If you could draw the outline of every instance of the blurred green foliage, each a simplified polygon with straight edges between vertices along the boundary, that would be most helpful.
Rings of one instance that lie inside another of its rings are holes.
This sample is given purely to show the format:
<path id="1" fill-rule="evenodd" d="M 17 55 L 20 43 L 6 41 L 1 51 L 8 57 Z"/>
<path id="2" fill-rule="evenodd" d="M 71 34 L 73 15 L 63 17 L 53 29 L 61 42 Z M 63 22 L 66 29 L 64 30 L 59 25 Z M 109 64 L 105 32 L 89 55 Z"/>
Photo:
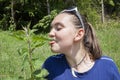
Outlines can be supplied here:
<path id="1" fill-rule="evenodd" d="M 79 10 L 81 13 L 86 15 L 92 23 L 93 24 L 97 24 L 95 23 L 101 22 L 101 0 L 0 0 L 0 29 L 5 30 L 10 30 L 12 31 L 17 30 L 21 30 L 22 28 L 22 26 L 27 26 L 27 25 L 30 21 L 31 23 L 30 29 L 32 29 L 34 25 L 34 27 L 39 27 L 40 32 L 48 32 L 49 30 L 49 24 L 51 20 L 55 14 L 52 14 L 57 11 L 58 12 L 62 10 L 71 6 L 77 6 Z M 105 17 L 109 19 L 116 19 L 120 18 L 120 1 L 118 0 L 104 0 L 104 3 Z M 49 12 L 49 10 L 52 13 L 51 15 Z"/>

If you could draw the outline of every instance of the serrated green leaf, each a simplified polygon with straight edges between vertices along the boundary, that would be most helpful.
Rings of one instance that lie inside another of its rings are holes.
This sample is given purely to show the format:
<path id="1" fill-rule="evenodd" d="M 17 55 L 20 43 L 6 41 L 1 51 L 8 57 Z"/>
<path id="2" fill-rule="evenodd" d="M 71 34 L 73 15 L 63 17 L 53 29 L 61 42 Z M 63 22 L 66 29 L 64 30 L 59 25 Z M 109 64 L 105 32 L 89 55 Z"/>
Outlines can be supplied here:
<path id="1" fill-rule="evenodd" d="M 40 69 L 36 70 L 33 74 L 35 76 L 44 80 L 46 80 L 43 78 L 49 74 L 47 70 L 45 69 Z"/>
<path id="2" fill-rule="evenodd" d="M 37 29 L 33 29 L 29 31 L 31 32 L 29 33 L 35 33 L 33 32 L 37 31 Z"/>
<path id="3" fill-rule="evenodd" d="M 36 45 L 35 44 L 35 48 L 40 47 L 44 45 L 44 42 L 42 42 Z"/>
<path id="4" fill-rule="evenodd" d="M 49 39 L 47 37 L 41 36 L 32 36 L 32 40 L 34 41 L 43 42 L 44 41 L 48 41 Z"/>
<path id="5" fill-rule="evenodd" d="M 28 53 L 24 53 L 23 58 L 22 66 L 24 66 L 28 59 Z"/>
<path id="6" fill-rule="evenodd" d="M 35 61 L 39 59 L 40 58 L 33 58 L 32 61 Z"/>
<path id="7" fill-rule="evenodd" d="M 15 32 L 10 36 L 12 36 L 20 40 L 24 40 L 24 31 L 22 30 L 20 30 Z"/>
<path id="8" fill-rule="evenodd" d="M 27 48 L 21 48 L 17 50 L 19 54 L 19 55 L 23 55 L 27 52 L 28 52 Z"/>

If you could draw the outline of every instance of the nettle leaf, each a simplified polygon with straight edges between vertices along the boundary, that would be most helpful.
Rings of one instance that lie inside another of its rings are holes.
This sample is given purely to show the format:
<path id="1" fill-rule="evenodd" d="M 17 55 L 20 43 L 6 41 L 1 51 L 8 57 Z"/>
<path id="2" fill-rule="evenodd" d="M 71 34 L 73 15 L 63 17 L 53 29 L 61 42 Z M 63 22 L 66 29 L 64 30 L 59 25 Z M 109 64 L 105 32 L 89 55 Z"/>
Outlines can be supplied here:
<path id="1" fill-rule="evenodd" d="M 45 42 L 40 42 L 35 45 L 36 48 L 39 47 L 43 46 Z"/>
<path id="2" fill-rule="evenodd" d="M 45 77 L 49 74 L 47 70 L 45 69 L 40 69 L 36 70 L 33 74 L 33 75 L 41 80 L 45 80 Z"/>
<path id="3" fill-rule="evenodd" d="M 41 35 L 40 36 L 41 41 L 42 40 L 49 41 L 49 38 L 45 36 Z"/>
<path id="4" fill-rule="evenodd" d="M 40 68 L 40 67 L 43 63 L 43 61 L 40 61 L 42 60 L 38 57 L 39 58 L 33 58 L 32 60 L 35 70 Z"/>
<path id="5" fill-rule="evenodd" d="M 34 36 L 32 37 L 32 41 L 36 42 L 40 42 L 49 41 L 48 37 L 46 37 L 41 35 L 39 36 Z"/>
<path id="6" fill-rule="evenodd" d="M 29 34 L 32 35 L 30 34 L 34 35 L 34 32 L 38 30 L 36 29 L 32 29 L 33 30 L 30 30 Z"/>
<path id="7" fill-rule="evenodd" d="M 38 42 L 35 44 L 33 44 L 33 47 L 36 48 L 43 46 L 45 43 L 46 42 Z"/>
<path id="8" fill-rule="evenodd" d="M 47 70 L 45 69 L 41 69 L 41 73 L 36 75 L 38 77 L 44 77 L 48 75 L 49 74 Z"/>
<path id="9" fill-rule="evenodd" d="M 33 73 L 34 76 L 35 74 L 35 76 L 39 74 L 40 74 L 42 69 L 37 69 L 39 70 L 35 70 Z"/>
<path id="10" fill-rule="evenodd" d="M 26 53 L 28 52 L 24 53 L 23 57 L 22 55 L 23 59 L 22 66 L 24 66 L 28 60 L 28 53 Z"/>
<path id="11" fill-rule="evenodd" d="M 40 36 L 32 36 L 32 43 L 31 41 L 32 52 L 35 48 L 43 46 L 48 39 Z"/>
<path id="12" fill-rule="evenodd" d="M 35 61 L 39 59 L 40 58 L 33 58 L 32 61 Z"/>
<path id="13" fill-rule="evenodd" d="M 11 35 L 14 37 L 20 40 L 24 40 L 25 34 L 24 36 L 24 31 L 22 30 L 20 30 L 15 32 Z"/>
<path id="14" fill-rule="evenodd" d="M 32 43 L 31 46 L 32 52 L 37 48 L 42 46 L 46 43 L 44 42 L 34 42 L 36 43 Z"/>
<path id="15" fill-rule="evenodd" d="M 28 49 L 26 48 L 21 48 L 17 50 L 19 54 L 20 55 L 24 55 L 27 51 L 28 53 Z"/>

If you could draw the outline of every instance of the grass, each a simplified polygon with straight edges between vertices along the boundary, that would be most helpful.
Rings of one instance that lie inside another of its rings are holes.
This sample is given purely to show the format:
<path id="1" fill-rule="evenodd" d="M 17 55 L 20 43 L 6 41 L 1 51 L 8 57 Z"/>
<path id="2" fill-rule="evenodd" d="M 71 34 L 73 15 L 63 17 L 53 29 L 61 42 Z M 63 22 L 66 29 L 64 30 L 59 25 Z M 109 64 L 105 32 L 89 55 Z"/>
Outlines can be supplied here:
<path id="1" fill-rule="evenodd" d="M 14 79 L 16 80 L 17 77 L 21 75 L 23 75 L 22 71 L 21 73 L 23 59 L 22 56 L 21 57 L 18 53 L 18 49 L 20 49 L 22 47 L 26 47 L 27 44 L 24 42 L 19 40 L 12 36 L 11 37 L 11 32 L 5 31 L 0 31 L 0 80 L 14 80 Z M 46 43 L 45 45 L 41 47 L 36 49 L 34 52 L 33 58 L 34 57 L 39 58 L 39 61 L 35 62 L 36 68 L 40 68 L 44 60 L 50 55 L 51 55 L 51 52 L 49 47 Z M 26 73 L 24 73 L 24 76 L 26 76 L 26 77 L 30 75 L 28 75 L 29 71 L 28 66 L 26 66 Z"/>
<path id="2" fill-rule="evenodd" d="M 103 54 L 109 56 L 114 60 L 117 65 L 119 69 L 120 72 L 120 57 L 119 59 L 120 51 L 120 35 L 119 37 L 120 33 L 120 28 L 118 29 L 113 29 L 106 31 L 103 30 L 103 32 L 98 32 L 102 34 L 99 34 L 100 38 L 99 36 L 100 39 L 100 43 L 103 51 Z"/>
<path id="3" fill-rule="evenodd" d="M 118 67 L 120 72 L 120 57 L 119 59 L 120 51 L 120 26 L 119 22 L 112 22 L 114 23 L 110 23 L 102 25 L 103 26 L 105 26 L 103 28 L 99 28 L 97 31 L 97 35 L 102 49 L 103 50 L 103 54 L 109 56 L 114 60 Z"/>
<path id="4" fill-rule="evenodd" d="M 20 41 L 17 39 L 11 36 L 11 32 L 7 31 L 0 31 L 0 80 L 15 80 L 19 77 L 17 76 L 23 75 L 27 77 L 29 72 L 29 69 L 26 68 L 26 73 L 23 74 L 21 71 L 22 65 L 21 67 L 23 59 L 22 58 L 18 53 L 18 49 L 22 47 L 25 47 L 26 45 L 26 43 L 22 41 Z M 96 29 L 97 36 L 99 39 L 101 47 L 103 51 L 103 54 L 111 57 L 115 62 L 119 69 L 120 72 L 120 57 L 119 59 L 120 51 L 120 25 L 117 27 L 102 27 L 98 29 Z M 47 57 L 51 55 L 51 52 L 49 47 L 48 44 L 45 44 L 45 45 L 41 47 L 36 49 L 34 52 L 34 57 L 38 57 L 39 59 L 39 61 L 37 62 L 35 62 L 36 68 L 40 68 L 42 64 Z"/>

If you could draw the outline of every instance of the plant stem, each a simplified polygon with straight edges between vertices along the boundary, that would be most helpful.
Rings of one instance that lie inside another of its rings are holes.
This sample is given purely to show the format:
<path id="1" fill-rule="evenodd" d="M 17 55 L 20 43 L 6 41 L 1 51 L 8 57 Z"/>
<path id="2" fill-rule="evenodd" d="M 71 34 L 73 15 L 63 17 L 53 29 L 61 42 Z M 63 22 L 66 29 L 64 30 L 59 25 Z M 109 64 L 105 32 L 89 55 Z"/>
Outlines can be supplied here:
<path id="1" fill-rule="evenodd" d="M 30 68 L 31 74 L 31 80 L 34 80 L 34 77 L 32 75 L 33 71 L 32 58 L 31 45 L 30 40 L 28 40 L 28 48 L 29 54 L 28 55 L 30 56 L 28 56 Z"/>
<path id="2" fill-rule="evenodd" d="M 31 42 L 29 36 L 30 38 L 29 30 L 27 28 L 26 34 L 28 46 L 28 60 L 31 73 L 30 74 L 31 80 L 34 80 L 34 76 L 32 75 L 33 71 L 32 56 L 32 51 L 31 46 Z"/>

